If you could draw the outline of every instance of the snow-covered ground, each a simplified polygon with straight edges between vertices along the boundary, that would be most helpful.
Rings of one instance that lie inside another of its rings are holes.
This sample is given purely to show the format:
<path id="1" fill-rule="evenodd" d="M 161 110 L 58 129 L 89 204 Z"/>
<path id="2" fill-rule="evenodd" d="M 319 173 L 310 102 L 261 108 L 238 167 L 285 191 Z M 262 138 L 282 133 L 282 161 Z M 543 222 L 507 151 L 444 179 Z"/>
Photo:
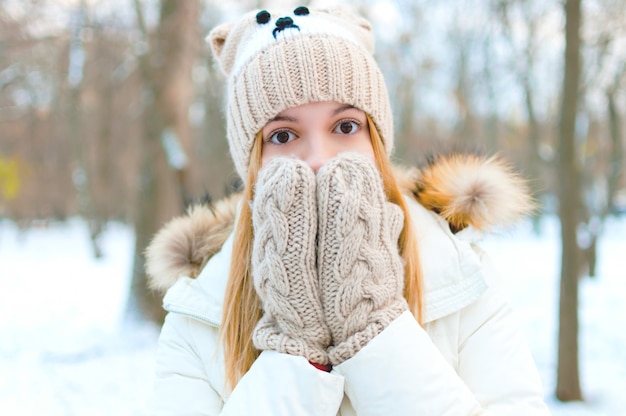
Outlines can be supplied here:
<path id="1" fill-rule="evenodd" d="M 148 325 L 131 327 L 121 324 L 128 287 L 134 239 L 129 229 L 117 224 L 109 224 L 103 240 L 105 257 L 97 261 L 92 256 L 88 230 L 83 222 L 76 220 L 63 224 L 54 224 L 21 232 L 13 224 L 6 221 L 0 222 L 0 415 L 138 415 L 150 391 L 158 329 Z"/>
<path id="2" fill-rule="evenodd" d="M 595 278 L 581 279 L 579 306 L 580 327 L 579 340 L 581 388 L 586 402 L 562 404 L 554 398 L 556 378 L 560 259 L 559 224 L 553 219 L 542 222 L 542 236 L 533 235 L 529 224 L 524 224 L 513 232 L 488 238 L 483 245 L 499 268 L 506 282 L 511 300 L 518 313 L 543 381 L 547 401 L 554 415 L 616 416 L 626 415 L 626 283 L 626 217 L 620 220 L 609 219 L 606 224 L 606 230 L 599 244 L 597 274 Z"/>
<path id="3" fill-rule="evenodd" d="M 97 261 L 92 258 L 85 223 L 77 220 L 19 231 L 14 223 L 0 220 L 0 415 L 139 415 L 151 389 L 158 329 L 150 325 L 124 324 L 122 320 L 128 286 L 133 236 L 127 227 L 117 224 L 109 224 L 103 239 L 105 257 Z M 580 300 L 581 330 L 580 338 L 582 388 L 586 399 L 585 403 L 561 404 L 551 398 L 555 382 L 556 342 L 559 260 L 558 225 L 553 221 L 545 221 L 543 235 L 534 236 L 527 223 L 505 235 L 490 237 L 484 244 L 499 269 L 508 271 L 503 277 L 526 333 L 546 388 L 546 398 L 555 415 L 626 415 L 626 330 L 626 220 L 611 220 L 601 244 L 597 278 L 582 280 Z"/>

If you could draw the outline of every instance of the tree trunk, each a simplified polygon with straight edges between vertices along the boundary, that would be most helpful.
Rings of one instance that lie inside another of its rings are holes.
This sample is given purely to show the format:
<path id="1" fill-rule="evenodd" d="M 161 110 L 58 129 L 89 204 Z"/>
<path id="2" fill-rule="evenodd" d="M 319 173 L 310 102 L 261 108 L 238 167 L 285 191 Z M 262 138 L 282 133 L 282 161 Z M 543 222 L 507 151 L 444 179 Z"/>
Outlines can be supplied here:
<path id="1" fill-rule="evenodd" d="M 607 151 L 608 157 L 608 161 L 606 181 L 606 198 L 603 205 L 600 209 L 599 216 L 597 220 L 597 226 L 591 227 L 591 243 L 585 254 L 588 268 L 588 275 L 591 277 L 596 277 L 597 256 L 597 243 L 603 230 L 603 226 L 606 218 L 613 210 L 614 200 L 616 194 L 619 188 L 619 182 L 623 168 L 623 157 L 622 132 L 620 117 L 615 100 L 615 96 L 622 74 L 618 74 L 614 84 L 606 90 L 608 120 L 610 140 L 610 145 Z"/>
<path id="2" fill-rule="evenodd" d="M 530 187 L 535 198 L 540 199 L 545 185 L 542 181 L 541 168 L 541 160 L 539 156 L 540 149 L 540 131 L 534 107 L 534 97 L 533 90 L 530 84 L 528 77 L 524 77 L 523 84 L 528 124 L 528 141 L 527 168 L 528 176 L 530 179 Z M 536 234 L 540 234 L 540 215 L 533 215 L 533 229 Z"/>
<path id="3" fill-rule="evenodd" d="M 471 95 L 469 75 L 469 58 L 468 45 L 462 42 L 458 42 L 458 53 L 456 65 L 456 71 L 457 83 L 455 89 L 455 96 L 459 112 L 459 119 L 455 127 L 458 143 L 462 143 L 463 148 L 468 149 L 477 150 L 477 138 L 475 132 L 475 119 L 471 99 Z"/>
<path id="4" fill-rule="evenodd" d="M 503 0 L 496 3 L 496 7 L 506 39 L 513 54 L 514 61 L 512 67 L 518 81 L 524 92 L 524 103 L 526 111 L 528 132 L 528 140 L 525 158 L 525 174 L 530 180 L 529 185 L 535 198 L 540 199 L 545 186 L 541 173 L 540 143 L 541 133 L 535 109 L 534 79 L 538 32 L 537 13 L 533 11 L 533 2 L 512 2 Z M 514 26 L 511 17 L 511 8 L 520 8 L 524 18 L 523 22 L 528 33 L 524 45 L 518 45 L 515 41 L 512 30 Z M 533 229 L 536 234 L 540 233 L 541 214 L 533 215 Z"/>
<path id="5" fill-rule="evenodd" d="M 613 86 L 607 90 L 606 94 L 608 115 L 609 115 L 610 139 L 611 145 L 609 151 L 609 171 L 607 177 L 607 195 L 606 206 L 602 213 L 602 221 L 613 209 L 614 199 L 619 187 L 619 181 L 622 174 L 624 161 L 624 152 L 622 138 L 622 128 L 620 116 L 615 98 L 616 92 L 618 91 L 620 79 L 624 75 L 619 73 Z"/>
<path id="6" fill-rule="evenodd" d="M 559 213 L 561 224 L 562 251 L 559 320 L 558 357 L 556 396 L 561 401 L 582 400 L 579 377 L 578 342 L 578 294 L 579 264 L 581 252 L 578 246 L 576 233 L 581 201 L 580 196 L 580 171 L 576 154 L 575 128 L 579 95 L 580 73 L 580 31 L 581 21 L 580 0 L 567 0 L 565 4 L 566 32 L 566 39 L 561 114 L 559 133 Z"/>
<path id="7" fill-rule="evenodd" d="M 162 0 L 160 21 L 155 40 L 148 53 L 140 56 L 140 69 L 144 86 L 145 106 L 143 114 L 144 130 L 140 165 L 137 210 L 135 214 L 135 249 L 131 289 L 127 307 L 127 319 L 146 319 L 159 322 L 164 318 L 160 297 L 148 289 L 144 253 L 149 242 L 164 222 L 183 212 L 185 203 L 187 162 L 191 149 L 191 137 L 187 114 L 193 89 L 191 72 L 196 56 L 198 41 L 197 25 L 200 14 L 200 3 L 196 0 L 181 1 Z M 135 1 L 139 27 L 148 41 L 139 0 Z M 171 146 L 183 152 L 177 161 L 173 161 Z"/>
<path id="8" fill-rule="evenodd" d="M 489 105 L 489 114 L 487 119 L 486 132 L 486 147 L 489 154 L 494 154 L 499 150 L 498 141 L 499 134 L 498 133 L 499 121 L 497 96 L 494 83 L 493 66 L 493 60 L 491 48 L 491 37 L 486 37 L 482 44 L 484 59 L 484 64 L 483 73 Z"/>
<path id="9" fill-rule="evenodd" d="M 69 110 L 69 134 L 72 144 L 76 166 L 73 172 L 73 181 L 77 197 L 78 207 L 78 212 L 88 223 L 91 244 L 95 258 L 102 258 L 100 239 L 103 229 L 102 221 L 96 209 L 92 186 L 92 177 L 86 157 L 85 140 L 82 123 L 82 114 L 80 105 L 84 74 L 84 65 L 86 57 L 86 50 L 83 44 L 82 35 L 86 12 L 86 2 L 82 0 L 78 10 L 74 15 L 72 26 L 72 36 L 70 42 L 68 65 L 68 84 L 70 89 Z"/>

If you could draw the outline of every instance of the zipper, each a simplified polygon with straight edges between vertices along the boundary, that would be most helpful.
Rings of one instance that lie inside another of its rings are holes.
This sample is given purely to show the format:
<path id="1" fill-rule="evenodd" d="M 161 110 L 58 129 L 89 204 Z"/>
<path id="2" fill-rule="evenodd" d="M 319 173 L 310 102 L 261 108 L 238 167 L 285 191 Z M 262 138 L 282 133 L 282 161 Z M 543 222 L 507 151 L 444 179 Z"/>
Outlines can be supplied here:
<path id="1" fill-rule="evenodd" d="M 182 307 L 178 307 L 175 305 L 170 304 L 168 305 L 164 305 L 165 310 L 172 313 L 176 313 L 196 320 L 214 327 L 219 328 L 221 323 L 216 322 L 205 315 L 194 312 L 187 308 Z"/>

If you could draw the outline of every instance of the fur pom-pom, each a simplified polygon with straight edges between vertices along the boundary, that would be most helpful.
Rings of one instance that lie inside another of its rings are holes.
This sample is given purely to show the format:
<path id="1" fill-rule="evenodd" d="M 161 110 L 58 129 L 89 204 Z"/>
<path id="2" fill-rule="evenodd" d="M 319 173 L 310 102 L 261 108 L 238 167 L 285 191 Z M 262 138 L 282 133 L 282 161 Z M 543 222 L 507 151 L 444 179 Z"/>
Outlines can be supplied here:
<path id="1" fill-rule="evenodd" d="M 525 181 L 512 171 L 511 167 L 497 157 L 485 158 L 475 155 L 457 155 L 441 158 L 422 171 L 417 183 L 416 197 L 425 207 L 438 213 L 449 222 L 451 229 L 455 232 L 463 229 L 470 225 L 479 230 L 483 231 L 495 226 L 507 226 L 533 211 L 536 207 Z"/>
<path id="2" fill-rule="evenodd" d="M 235 217 L 237 204 L 233 199 L 241 197 L 237 195 L 213 205 L 199 205 L 191 207 L 186 216 L 179 217 L 172 220 L 157 233 L 146 250 L 146 271 L 148 275 L 150 288 L 159 291 L 165 291 L 175 283 L 179 276 L 197 277 L 206 263 L 220 248 L 232 230 Z"/>

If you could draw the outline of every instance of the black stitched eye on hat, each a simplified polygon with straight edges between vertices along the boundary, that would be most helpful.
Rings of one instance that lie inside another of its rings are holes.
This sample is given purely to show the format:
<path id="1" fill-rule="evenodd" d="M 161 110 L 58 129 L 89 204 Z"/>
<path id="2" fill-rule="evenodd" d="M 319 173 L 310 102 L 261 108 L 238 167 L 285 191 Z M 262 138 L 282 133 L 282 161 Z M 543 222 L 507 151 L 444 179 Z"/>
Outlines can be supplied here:
<path id="1" fill-rule="evenodd" d="M 303 15 L 308 15 L 310 12 L 308 8 L 304 6 L 299 6 L 294 10 L 294 14 L 296 15 L 300 15 L 305 16 Z"/>
<path id="2" fill-rule="evenodd" d="M 270 13 L 269 12 L 265 10 L 262 10 L 258 12 L 256 16 L 256 20 L 258 24 L 263 24 L 268 23 L 271 17 Z"/>

